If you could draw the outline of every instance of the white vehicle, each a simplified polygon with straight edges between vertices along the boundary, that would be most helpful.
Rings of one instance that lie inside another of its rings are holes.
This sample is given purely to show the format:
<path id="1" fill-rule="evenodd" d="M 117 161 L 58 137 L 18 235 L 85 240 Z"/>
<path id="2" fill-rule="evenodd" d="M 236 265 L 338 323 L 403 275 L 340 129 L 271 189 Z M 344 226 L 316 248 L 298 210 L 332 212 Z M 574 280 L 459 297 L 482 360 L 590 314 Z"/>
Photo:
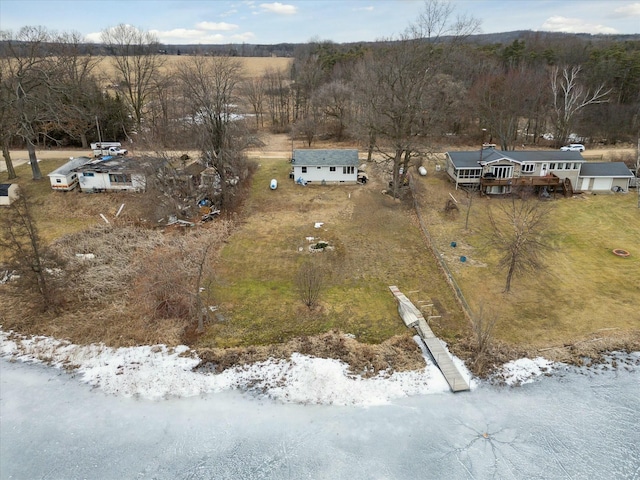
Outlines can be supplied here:
<path id="1" fill-rule="evenodd" d="M 573 143 L 566 146 L 561 147 L 560 150 L 563 151 L 577 151 L 581 152 L 585 151 L 585 149 L 584 145 L 576 143 Z"/>
<path id="2" fill-rule="evenodd" d="M 108 142 L 104 141 L 106 142 L 101 142 L 91 143 L 91 146 L 90 144 L 92 150 L 107 149 L 110 147 L 121 147 L 121 143 L 119 142 Z"/>
<path id="3" fill-rule="evenodd" d="M 123 149 L 118 146 L 112 146 L 108 148 L 93 149 L 94 158 L 95 157 L 107 155 L 112 156 L 125 155 L 129 152 L 125 149 Z"/>

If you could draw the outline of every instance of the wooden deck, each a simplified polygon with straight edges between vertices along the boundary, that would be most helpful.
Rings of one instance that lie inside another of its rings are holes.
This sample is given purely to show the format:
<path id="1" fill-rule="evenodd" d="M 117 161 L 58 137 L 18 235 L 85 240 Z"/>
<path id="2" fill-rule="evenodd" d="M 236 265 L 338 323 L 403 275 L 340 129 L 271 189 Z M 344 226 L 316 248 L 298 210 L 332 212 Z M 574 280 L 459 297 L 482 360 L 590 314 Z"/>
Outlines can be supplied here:
<path id="1" fill-rule="evenodd" d="M 398 302 L 398 310 L 400 315 L 407 327 L 411 328 L 415 328 L 427 347 L 428 350 L 436 365 L 440 370 L 453 392 L 468 391 L 470 387 L 467 381 L 462 375 L 453 362 L 449 353 L 443 346 L 441 342 L 433 333 L 422 314 L 404 294 L 395 286 L 388 287 L 394 295 Z"/>
<path id="2" fill-rule="evenodd" d="M 524 186 L 560 186 L 562 182 L 561 182 L 560 178 L 553 174 L 544 177 L 536 176 L 528 176 L 514 177 L 506 179 L 487 178 L 483 177 L 480 182 L 482 187 L 491 186 L 511 186 L 515 187 Z"/>

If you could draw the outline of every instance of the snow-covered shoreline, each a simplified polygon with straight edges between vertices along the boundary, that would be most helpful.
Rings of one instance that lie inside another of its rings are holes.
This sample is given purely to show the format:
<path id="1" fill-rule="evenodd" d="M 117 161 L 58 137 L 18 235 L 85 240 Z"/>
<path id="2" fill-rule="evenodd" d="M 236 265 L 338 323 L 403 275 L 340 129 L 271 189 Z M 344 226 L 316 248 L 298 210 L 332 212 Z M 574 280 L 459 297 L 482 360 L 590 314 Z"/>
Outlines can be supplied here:
<path id="1" fill-rule="evenodd" d="M 200 395 L 236 389 L 277 401 L 291 403 L 371 406 L 384 404 L 401 397 L 449 392 L 449 388 L 436 366 L 425 357 L 425 368 L 421 371 L 382 373 L 372 378 L 365 378 L 349 373 L 347 364 L 337 360 L 316 358 L 294 353 L 289 360 L 272 360 L 233 368 L 217 374 L 193 371 L 200 361 L 195 352 L 184 346 L 170 348 L 163 345 L 114 348 L 101 345 L 79 345 L 45 336 L 28 337 L 0 330 L 0 357 L 13 361 L 44 363 L 57 368 L 69 370 L 82 381 L 109 394 L 153 400 Z M 541 375 L 551 373 L 560 366 L 542 358 L 518 360 L 504 365 L 499 378 L 508 385 L 524 384 Z M 477 384 L 462 362 L 454 356 L 454 360 L 462 368 L 474 388 Z"/>

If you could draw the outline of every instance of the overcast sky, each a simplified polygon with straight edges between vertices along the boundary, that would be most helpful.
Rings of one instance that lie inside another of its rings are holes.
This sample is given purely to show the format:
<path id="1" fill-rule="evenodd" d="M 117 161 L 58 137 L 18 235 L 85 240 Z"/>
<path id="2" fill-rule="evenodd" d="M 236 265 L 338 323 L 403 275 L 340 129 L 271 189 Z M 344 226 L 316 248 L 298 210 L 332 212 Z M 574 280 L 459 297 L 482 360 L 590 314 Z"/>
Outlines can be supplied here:
<path id="1" fill-rule="evenodd" d="M 99 41 L 101 30 L 123 23 L 156 33 L 160 41 L 167 44 L 198 44 L 251 43 L 259 44 L 302 43 L 312 40 L 330 40 L 338 43 L 376 40 L 396 36 L 415 20 L 424 7 L 424 0 L 282 0 L 277 2 L 212 0 L 0 0 L 0 29 L 17 31 L 23 26 L 42 25 L 51 30 L 80 32 L 90 41 Z M 594 0 L 451 0 L 457 14 L 465 14 L 480 19 L 482 34 L 520 30 L 622 34 L 640 33 L 640 1 Z"/>

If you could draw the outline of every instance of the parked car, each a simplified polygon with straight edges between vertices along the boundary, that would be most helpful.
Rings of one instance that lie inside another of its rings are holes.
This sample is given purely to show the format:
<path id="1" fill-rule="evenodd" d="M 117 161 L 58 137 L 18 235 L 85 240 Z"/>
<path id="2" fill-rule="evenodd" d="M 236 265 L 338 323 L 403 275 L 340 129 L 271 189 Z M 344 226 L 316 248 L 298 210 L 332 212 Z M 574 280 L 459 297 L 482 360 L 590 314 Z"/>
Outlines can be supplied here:
<path id="1" fill-rule="evenodd" d="M 584 145 L 576 143 L 573 143 L 566 146 L 561 147 L 560 151 L 577 151 L 581 152 L 585 151 L 585 149 Z"/>

